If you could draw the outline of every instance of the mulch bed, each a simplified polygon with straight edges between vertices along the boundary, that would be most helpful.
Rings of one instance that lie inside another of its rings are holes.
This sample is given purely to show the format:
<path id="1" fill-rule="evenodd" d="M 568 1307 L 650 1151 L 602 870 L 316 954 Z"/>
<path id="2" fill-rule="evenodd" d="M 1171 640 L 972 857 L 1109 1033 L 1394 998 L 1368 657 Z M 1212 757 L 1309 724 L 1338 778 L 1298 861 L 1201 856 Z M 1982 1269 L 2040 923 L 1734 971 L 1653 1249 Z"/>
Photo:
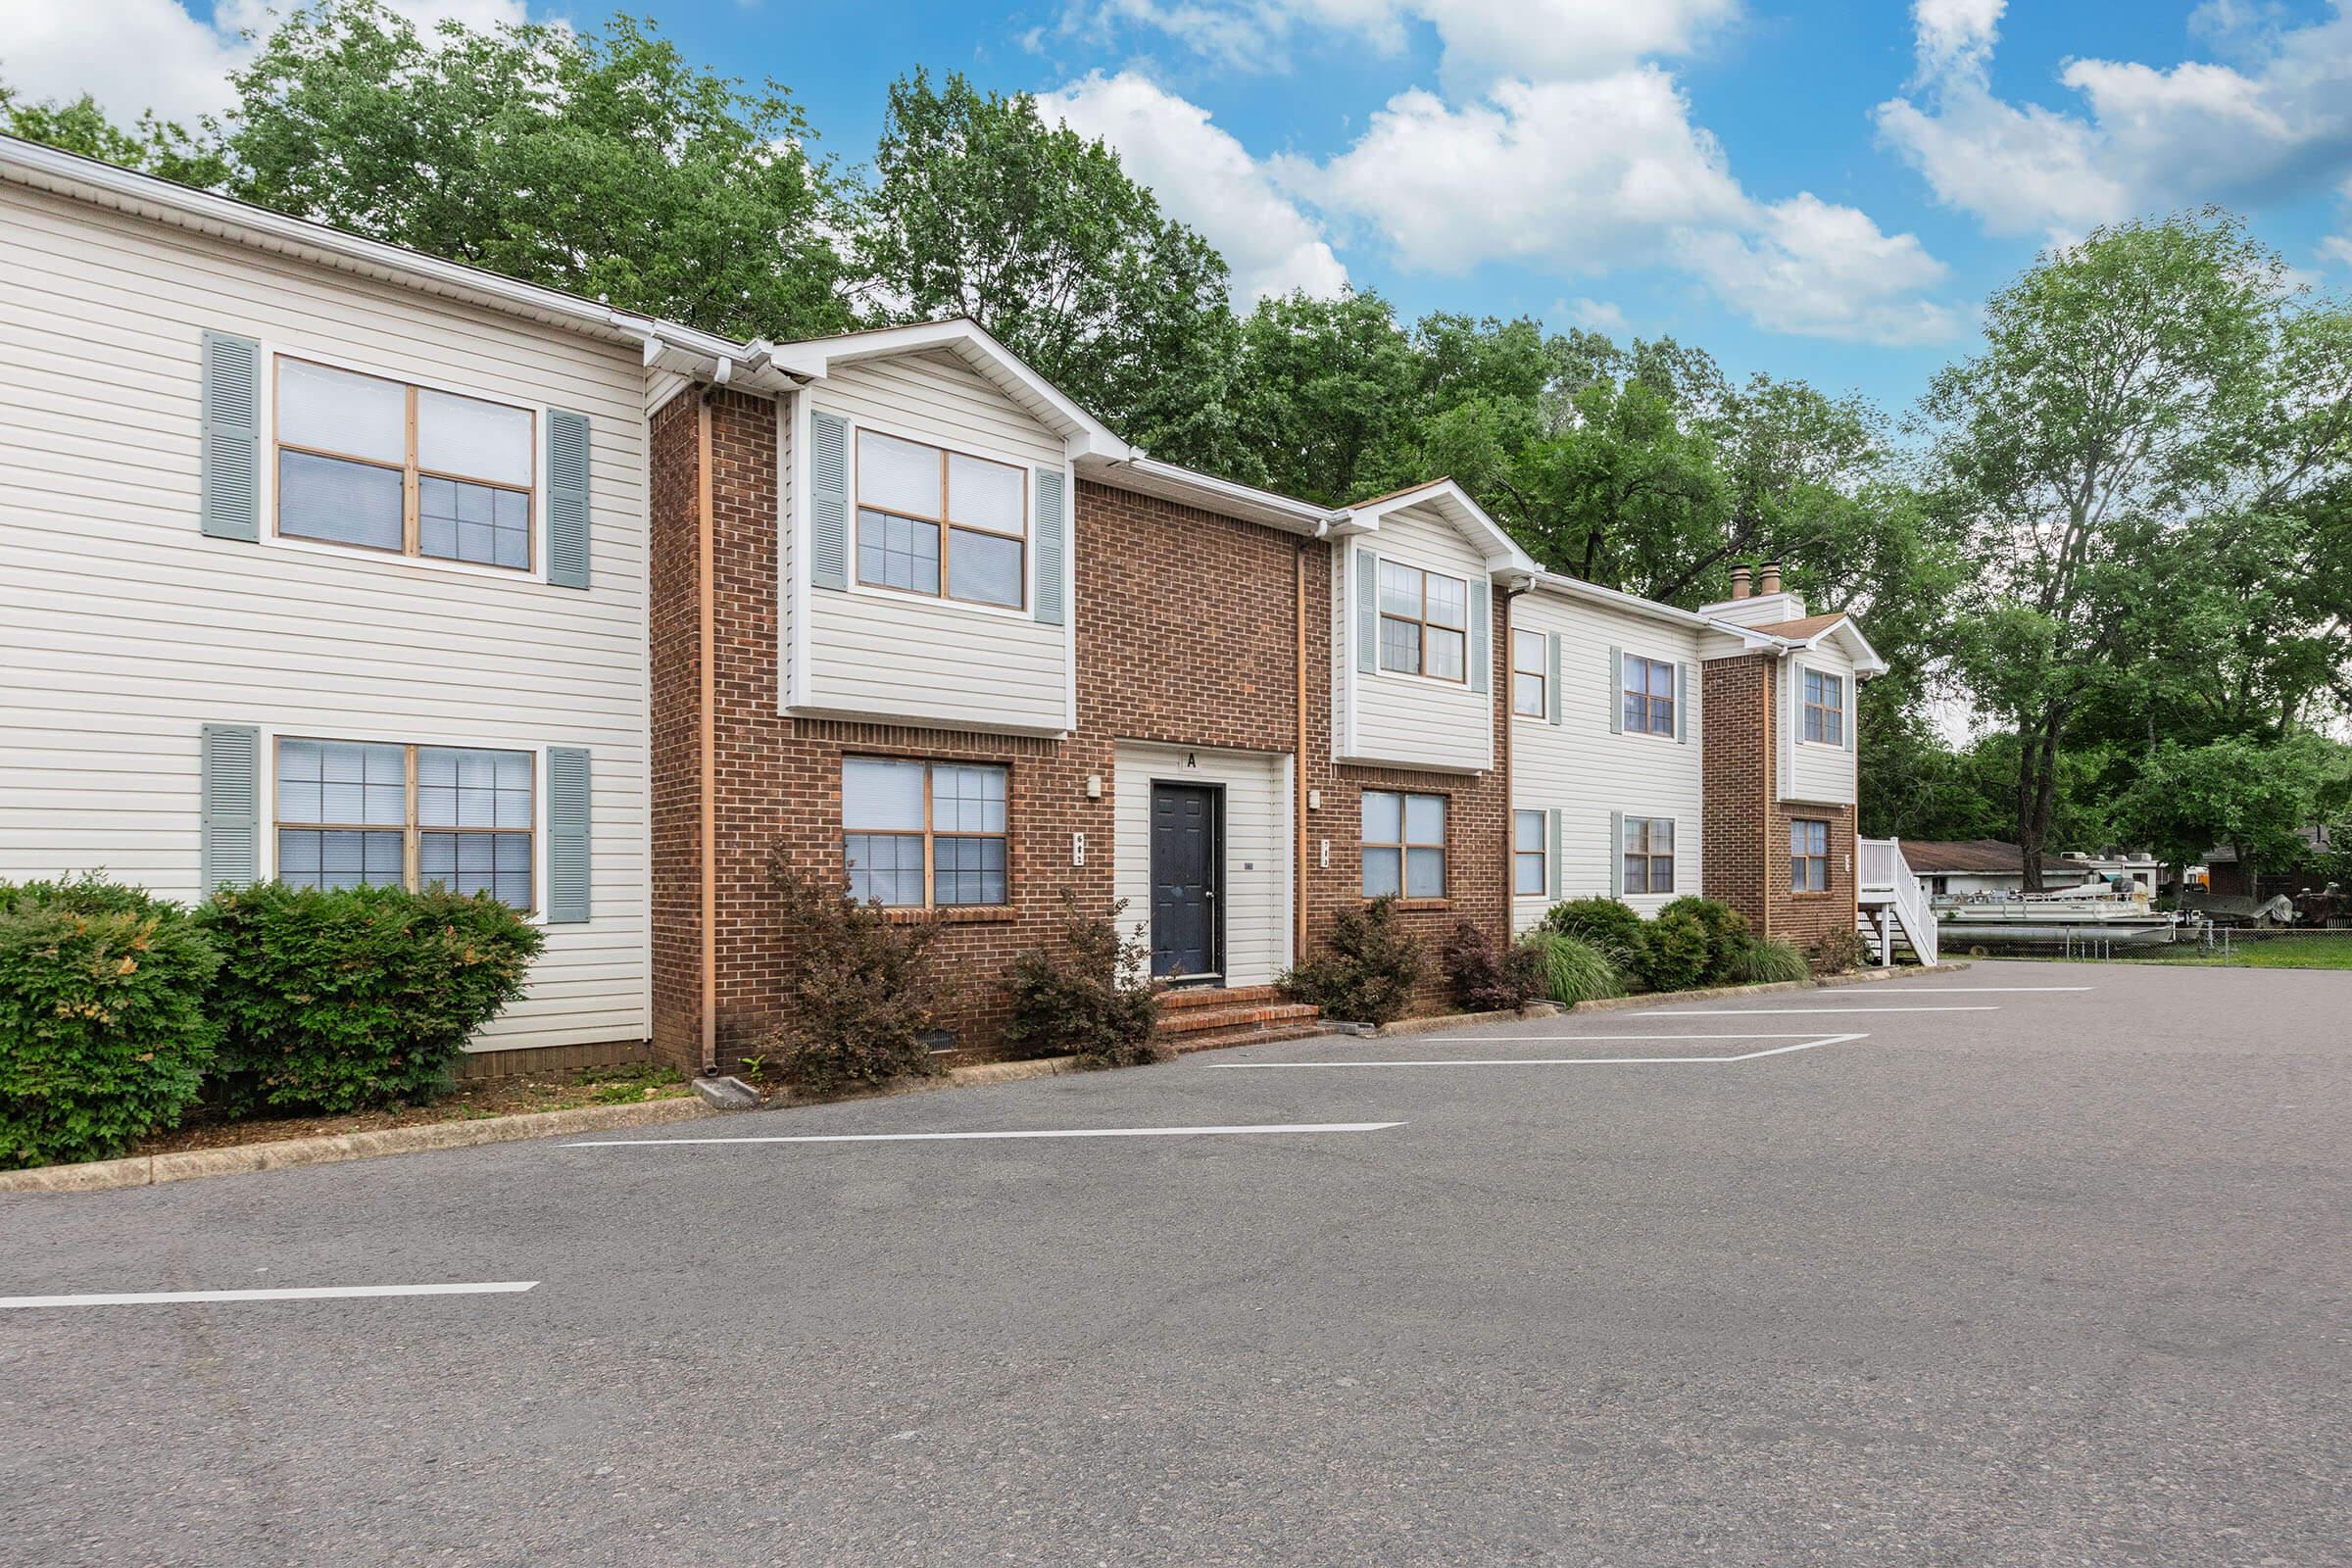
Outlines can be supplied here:
<path id="1" fill-rule="evenodd" d="M 394 1128 L 456 1120 L 476 1119 L 681 1097 L 692 1093 L 689 1085 L 672 1070 L 630 1067 L 572 1074 L 501 1079 L 463 1084 L 444 1097 L 422 1104 L 335 1115 L 229 1119 L 211 1106 L 193 1107 L 177 1129 L 149 1136 L 127 1151 L 134 1156 Z"/>

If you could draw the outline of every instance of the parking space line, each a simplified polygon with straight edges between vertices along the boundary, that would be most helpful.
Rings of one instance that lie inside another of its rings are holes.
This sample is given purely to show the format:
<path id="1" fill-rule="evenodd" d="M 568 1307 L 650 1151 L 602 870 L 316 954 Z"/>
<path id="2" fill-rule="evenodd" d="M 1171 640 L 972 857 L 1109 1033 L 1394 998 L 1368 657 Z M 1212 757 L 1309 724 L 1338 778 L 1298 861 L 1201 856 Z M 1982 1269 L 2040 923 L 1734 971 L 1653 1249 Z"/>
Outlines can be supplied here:
<path id="1" fill-rule="evenodd" d="M 1720 1009 L 1698 1008 L 1664 1009 L 1638 1013 L 1632 1016 L 1664 1018 L 1696 1017 L 1847 1015 L 1897 1013 L 1965 1012 L 1999 1010 L 1998 1004 L 1963 1005 L 1931 1005 L 1924 1006 L 1844 1006 Z"/>
<path id="2" fill-rule="evenodd" d="M 1449 1058 L 1255 1062 L 1219 1062 L 1208 1065 L 1235 1070 L 1262 1070 L 1276 1068 L 1411 1068 L 1719 1064 L 1741 1062 L 1871 1038 L 1865 1032 L 1810 1038 L 1797 1044 L 1781 1046 L 1738 1054 L 1702 1056 L 1475 1058 Z"/>
<path id="3" fill-rule="evenodd" d="M 1173 1137 L 1282 1134 L 1343 1134 L 1378 1131 L 1405 1125 L 1400 1121 L 1379 1122 L 1284 1124 L 1131 1128 L 903 1133 L 855 1135 L 794 1135 L 573 1141 L 559 1148 L 646 1147 L 703 1145 L 819 1144 Z"/>
<path id="4" fill-rule="evenodd" d="M 166 1292 L 0 1297 L 0 1309 L 344 1298 L 515 1294 L 532 1291 L 538 1281 L 506 1281 L 496 1282 L 305 1288 L 214 1290 Z"/>
<path id="5" fill-rule="evenodd" d="M 1900 987 L 1904 995 L 1931 994 L 1955 994 L 1959 995 L 2071 993 L 2090 992 L 2098 988 L 2087 985 L 2050 986 L 1928 986 L 1905 983 Z"/>

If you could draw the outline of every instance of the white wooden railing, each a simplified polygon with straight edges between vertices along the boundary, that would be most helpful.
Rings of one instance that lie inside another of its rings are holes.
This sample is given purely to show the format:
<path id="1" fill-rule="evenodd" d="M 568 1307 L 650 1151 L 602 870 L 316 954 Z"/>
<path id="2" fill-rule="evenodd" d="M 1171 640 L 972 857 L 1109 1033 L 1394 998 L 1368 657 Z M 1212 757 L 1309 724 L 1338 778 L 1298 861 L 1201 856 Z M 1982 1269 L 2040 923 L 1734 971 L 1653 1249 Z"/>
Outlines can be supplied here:
<path id="1" fill-rule="evenodd" d="M 1902 854 L 1899 839 L 1859 839 L 1857 885 L 1862 905 L 1892 908 L 1906 938 L 1925 965 L 1938 962 L 1938 933 L 1935 912 L 1925 886 L 1912 871 Z"/>

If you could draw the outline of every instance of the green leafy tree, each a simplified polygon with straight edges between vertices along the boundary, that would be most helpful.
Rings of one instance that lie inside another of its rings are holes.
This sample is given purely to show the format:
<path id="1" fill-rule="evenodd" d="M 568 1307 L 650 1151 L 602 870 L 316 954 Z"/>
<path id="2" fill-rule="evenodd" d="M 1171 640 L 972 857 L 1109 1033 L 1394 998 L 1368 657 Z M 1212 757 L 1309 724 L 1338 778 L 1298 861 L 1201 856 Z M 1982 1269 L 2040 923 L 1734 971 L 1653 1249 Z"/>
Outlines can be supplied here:
<path id="1" fill-rule="evenodd" d="M 0 132 L 198 187 L 216 186 L 225 177 L 226 166 L 220 155 L 179 124 L 144 112 L 128 129 L 114 123 L 89 93 L 69 103 L 31 102 L 0 80 Z"/>
<path id="2" fill-rule="evenodd" d="M 1173 459 L 1206 448 L 1225 416 L 1219 405 L 1233 335 L 1226 263 L 1200 235 L 1162 215 L 1152 192 L 1128 176 L 1107 145 L 1044 122 L 1031 95 L 983 93 L 953 73 L 938 85 L 921 70 L 894 83 L 855 243 L 868 305 L 877 315 L 904 320 L 967 316 L 1128 437 Z"/>
<path id="3" fill-rule="evenodd" d="M 2268 870 L 2297 867 L 2313 854 L 2302 833 L 2314 823 L 2334 819 L 2352 798 L 2352 748 L 2305 732 L 2281 744 L 2268 745 L 2237 735 L 2195 746 L 2163 741 L 2118 803 L 2118 818 L 2127 831 L 2175 869 L 2193 862 L 2216 845 L 2232 845 L 2245 861 Z"/>

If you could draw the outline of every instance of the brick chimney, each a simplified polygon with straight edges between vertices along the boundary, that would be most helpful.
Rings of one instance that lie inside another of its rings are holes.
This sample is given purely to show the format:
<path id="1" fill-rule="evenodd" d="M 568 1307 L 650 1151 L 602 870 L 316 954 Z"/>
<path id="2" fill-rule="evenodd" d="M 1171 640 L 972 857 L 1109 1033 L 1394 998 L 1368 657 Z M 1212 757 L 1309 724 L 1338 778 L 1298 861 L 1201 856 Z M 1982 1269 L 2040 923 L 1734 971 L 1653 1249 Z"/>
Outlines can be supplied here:
<path id="1" fill-rule="evenodd" d="M 1733 567 L 1731 573 L 1731 600 L 1736 601 L 1746 600 L 1750 595 L 1750 568 L 1743 564 Z"/>

